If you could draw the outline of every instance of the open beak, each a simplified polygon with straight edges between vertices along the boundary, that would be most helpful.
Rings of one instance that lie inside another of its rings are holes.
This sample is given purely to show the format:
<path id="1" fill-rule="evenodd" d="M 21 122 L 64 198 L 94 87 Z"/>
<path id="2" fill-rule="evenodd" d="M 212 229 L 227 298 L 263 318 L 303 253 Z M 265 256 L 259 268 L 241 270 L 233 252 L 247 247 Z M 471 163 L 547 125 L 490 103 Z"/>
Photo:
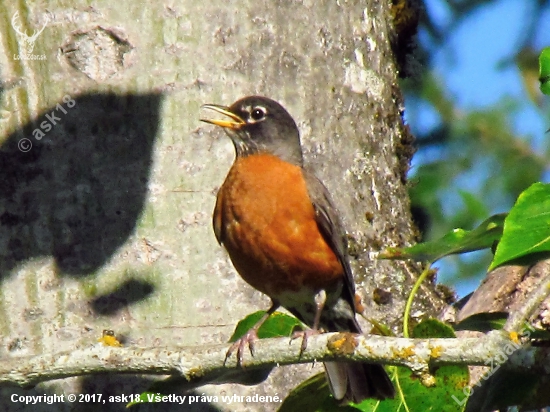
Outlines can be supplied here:
<path id="1" fill-rule="evenodd" d="M 206 104 L 201 106 L 201 108 L 206 109 L 212 110 L 216 112 L 224 115 L 230 118 L 232 120 L 221 120 L 200 118 L 200 121 L 216 125 L 221 127 L 233 129 L 239 129 L 243 125 L 247 123 L 244 120 L 232 112 L 227 108 L 229 107 L 212 104 Z"/>

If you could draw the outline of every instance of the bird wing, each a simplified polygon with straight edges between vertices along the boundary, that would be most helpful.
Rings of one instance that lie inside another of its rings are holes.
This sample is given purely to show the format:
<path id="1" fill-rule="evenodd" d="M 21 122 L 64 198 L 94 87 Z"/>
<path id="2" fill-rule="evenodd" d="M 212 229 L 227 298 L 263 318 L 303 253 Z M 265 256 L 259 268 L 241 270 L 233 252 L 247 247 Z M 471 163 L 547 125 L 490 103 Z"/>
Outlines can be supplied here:
<path id="1" fill-rule="evenodd" d="M 310 198 L 314 207 L 316 215 L 316 221 L 321 232 L 326 241 L 336 255 L 341 264 L 344 269 L 344 284 L 343 295 L 350 305 L 355 314 L 355 285 L 350 265 L 347 254 L 347 240 L 345 236 L 345 232 L 337 211 L 332 202 L 328 190 L 320 180 L 312 173 L 304 169 L 303 172 Z"/>

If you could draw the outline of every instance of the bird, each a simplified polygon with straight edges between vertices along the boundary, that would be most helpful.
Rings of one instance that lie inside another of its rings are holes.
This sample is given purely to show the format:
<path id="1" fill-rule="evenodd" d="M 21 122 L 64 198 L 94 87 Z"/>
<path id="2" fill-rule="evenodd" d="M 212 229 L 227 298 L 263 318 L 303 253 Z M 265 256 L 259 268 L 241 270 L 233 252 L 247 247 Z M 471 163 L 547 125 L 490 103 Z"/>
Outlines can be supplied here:
<path id="1" fill-rule="evenodd" d="M 206 104 L 201 108 L 223 115 L 223 119 L 200 118 L 200 120 L 223 128 L 235 147 L 236 157 L 217 195 L 213 216 L 214 233 L 219 244 L 225 248 L 235 268 L 244 281 L 271 299 L 271 306 L 262 319 L 228 350 L 227 357 L 236 349 L 238 362 L 242 364 L 242 356 L 247 344 L 252 352 L 259 327 L 277 309 L 282 306 L 310 328 L 303 333 L 302 350 L 307 347 L 307 337 L 315 333 L 344 331 L 361 334 L 361 329 L 356 319 L 355 285 L 348 257 L 345 233 L 337 211 L 325 186 L 304 164 L 299 130 L 293 118 L 283 106 L 276 101 L 263 96 L 248 96 L 238 100 L 229 106 Z M 358 403 L 367 398 L 382 400 L 395 397 L 395 388 L 381 364 L 342 362 L 324 363 L 329 388 L 335 399 L 342 404 Z"/>

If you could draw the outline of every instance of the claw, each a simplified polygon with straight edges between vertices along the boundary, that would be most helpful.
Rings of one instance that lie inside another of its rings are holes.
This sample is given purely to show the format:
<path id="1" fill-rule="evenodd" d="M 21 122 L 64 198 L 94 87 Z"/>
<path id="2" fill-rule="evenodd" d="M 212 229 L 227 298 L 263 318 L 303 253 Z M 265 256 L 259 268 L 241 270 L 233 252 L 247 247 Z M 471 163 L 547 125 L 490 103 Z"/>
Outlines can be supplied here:
<path id="1" fill-rule="evenodd" d="M 309 337 L 317 335 L 322 333 L 322 331 L 317 329 L 308 329 L 304 331 L 297 331 L 292 334 L 291 338 L 291 342 L 296 339 L 300 338 L 301 337 L 302 338 L 302 342 L 300 348 L 300 356 L 304 353 L 307 348 L 307 341 Z"/>
<path id="2" fill-rule="evenodd" d="M 224 365 L 234 352 L 237 351 L 237 366 L 243 366 L 243 360 L 245 348 L 248 345 L 251 355 L 254 356 L 254 342 L 259 339 L 257 333 L 257 328 L 252 328 L 247 331 L 245 335 L 244 335 L 232 344 L 226 353 Z"/>
<path id="3" fill-rule="evenodd" d="M 254 356 L 254 342 L 259 339 L 257 333 L 260 327 L 279 306 L 278 301 L 272 301 L 272 305 L 268 310 L 255 325 L 251 328 L 240 338 L 231 345 L 226 354 L 224 361 L 224 365 L 232 354 L 237 350 L 237 366 L 240 366 L 244 368 L 243 363 L 243 356 L 246 346 L 248 345 L 251 355 Z"/>

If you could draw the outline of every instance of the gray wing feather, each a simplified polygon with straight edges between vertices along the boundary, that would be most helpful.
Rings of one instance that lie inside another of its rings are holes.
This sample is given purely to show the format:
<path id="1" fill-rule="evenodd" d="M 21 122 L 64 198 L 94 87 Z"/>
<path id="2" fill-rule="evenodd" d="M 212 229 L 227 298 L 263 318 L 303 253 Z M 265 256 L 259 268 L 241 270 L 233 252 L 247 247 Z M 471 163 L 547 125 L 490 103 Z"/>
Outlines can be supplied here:
<path id="1" fill-rule="evenodd" d="M 304 176 L 309 194 L 316 213 L 316 220 L 320 230 L 329 245 L 335 253 L 344 269 L 344 297 L 350 304 L 355 313 L 355 285 L 350 265 L 347 254 L 347 242 L 344 229 L 336 209 L 331 200 L 329 192 L 322 182 L 311 172 L 304 170 Z"/>

